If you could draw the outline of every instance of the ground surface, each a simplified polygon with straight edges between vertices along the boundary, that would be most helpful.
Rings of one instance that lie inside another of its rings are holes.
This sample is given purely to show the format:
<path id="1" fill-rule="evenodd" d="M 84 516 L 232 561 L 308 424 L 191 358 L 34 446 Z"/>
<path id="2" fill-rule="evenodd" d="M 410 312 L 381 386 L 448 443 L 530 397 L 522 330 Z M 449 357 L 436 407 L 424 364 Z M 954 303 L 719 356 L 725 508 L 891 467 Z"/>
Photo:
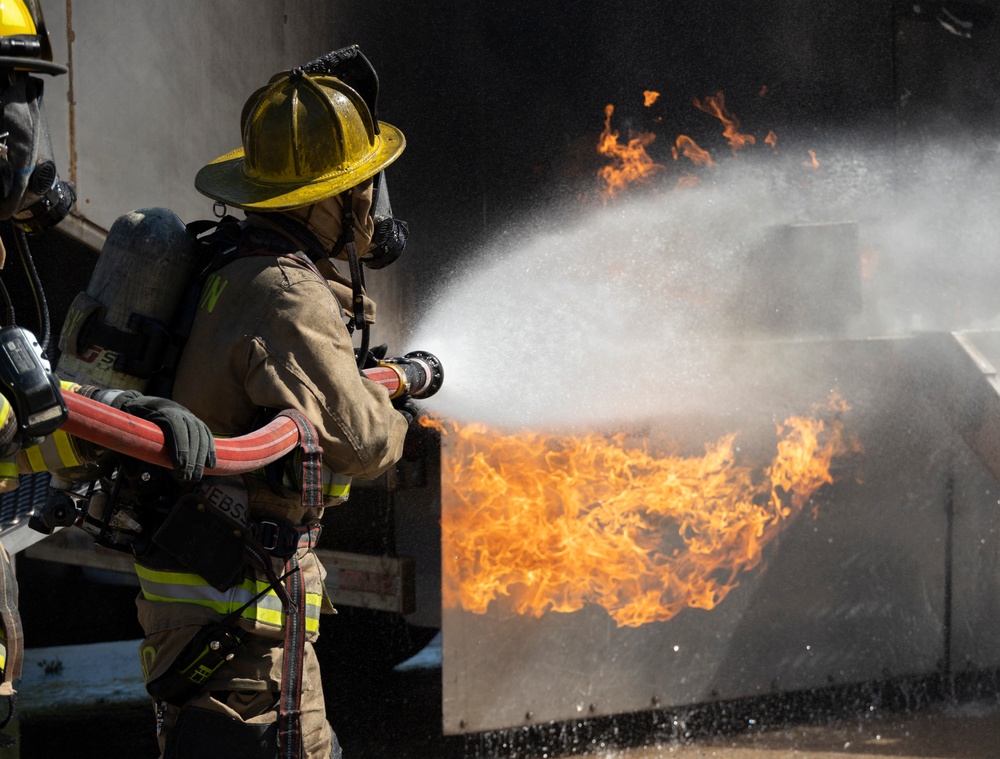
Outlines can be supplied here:
<path id="1" fill-rule="evenodd" d="M 753 725 L 721 735 L 699 733 L 685 738 L 685 727 L 666 722 L 642 728 L 625 721 L 594 726 L 552 726 L 531 736 L 523 731 L 476 736 L 444 737 L 440 731 L 440 670 L 424 669 L 395 673 L 331 694 L 331 709 L 348 759 L 484 759 L 488 757 L 530 759 L 582 756 L 604 759 L 651 759 L 658 756 L 685 759 L 777 759 L 781 757 L 828 759 L 834 757 L 916 759 L 994 759 L 1000 756 L 1000 703 L 995 696 L 958 704 L 932 703 L 915 711 L 894 712 L 867 710 L 814 724 L 802 723 L 760 729 Z M 19 754 L 8 755 L 44 759 L 52 757 L 156 759 L 151 712 L 145 705 L 109 705 L 74 708 L 64 714 L 26 715 L 20 722 Z"/>

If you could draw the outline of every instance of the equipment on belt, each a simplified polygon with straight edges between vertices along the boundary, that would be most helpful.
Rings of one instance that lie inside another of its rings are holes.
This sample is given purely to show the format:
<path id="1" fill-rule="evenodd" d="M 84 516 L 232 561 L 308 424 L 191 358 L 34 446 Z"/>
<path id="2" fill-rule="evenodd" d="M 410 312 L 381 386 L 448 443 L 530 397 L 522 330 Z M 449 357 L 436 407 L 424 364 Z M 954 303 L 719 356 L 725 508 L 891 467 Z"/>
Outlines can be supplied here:
<path id="1" fill-rule="evenodd" d="M 17 326 L 0 328 L 0 389 L 13 407 L 16 417 L 22 445 L 27 446 L 54 432 L 67 419 L 68 411 L 60 391 L 59 383 L 51 373 L 50 365 L 37 341 L 29 331 Z"/>
<path id="2" fill-rule="evenodd" d="M 232 660 L 244 637 L 244 633 L 237 623 L 242 613 L 270 591 L 280 587 L 290 572 L 274 581 L 245 604 L 227 615 L 218 622 L 207 625 L 200 629 L 178 655 L 169 669 L 162 675 L 146 683 L 146 691 L 155 698 L 176 706 L 181 706 L 199 693 L 206 681 L 226 662 Z"/>

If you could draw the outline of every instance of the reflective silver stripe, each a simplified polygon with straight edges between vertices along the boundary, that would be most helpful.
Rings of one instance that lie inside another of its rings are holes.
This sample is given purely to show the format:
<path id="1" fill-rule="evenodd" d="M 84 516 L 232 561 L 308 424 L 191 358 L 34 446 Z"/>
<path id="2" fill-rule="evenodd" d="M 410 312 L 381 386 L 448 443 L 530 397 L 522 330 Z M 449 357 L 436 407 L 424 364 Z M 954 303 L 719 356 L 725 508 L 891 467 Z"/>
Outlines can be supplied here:
<path id="1" fill-rule="evenodd" d="M 218 591 L 199 576 L 191 573 L 159 571 L 135 564 L 143 596 L 147 600 L 158 602 L 190 603 L 210 608 L 224 616 L 234 612 L 268 587 L 270 583 L 247 578 L 241 584 L 223 592 Z M 281 602 L 274 590 L 271 590 L 242 612 L 241 616 L 246 619 L 279 628 L 283 626 L 283 611 Z M 315 593 L 306 593 L 306 628 L 308 632 L 318 632 L 322 597 Z"/>

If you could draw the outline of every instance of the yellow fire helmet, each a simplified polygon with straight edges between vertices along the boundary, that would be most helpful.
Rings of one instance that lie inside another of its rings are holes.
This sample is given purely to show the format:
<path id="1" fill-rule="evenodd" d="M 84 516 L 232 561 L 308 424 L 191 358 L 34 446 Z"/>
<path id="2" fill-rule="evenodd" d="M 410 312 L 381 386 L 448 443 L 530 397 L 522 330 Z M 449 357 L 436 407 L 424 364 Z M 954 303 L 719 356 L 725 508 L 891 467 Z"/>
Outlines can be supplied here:
<path id="1" fill-rule="evenodd" d="M 206 196 L 238 208 L 261 211 L 280 211 L 312 204 L 338 194 L 375 175 L 398 158 L 405 146 L 405 138 L 398 129 L 384 122 L 378 122 L 378 130 L 366 104 L 357 92 L 338 78 L 327 75 L 310 75 L 299 69 L 279 74 L 250 97 L 243 108 L 241 123 L 243 147 L 218 158 L 202 168 L 196 176 L 195 187 Z"/>
<path id="2" fill-rule="evenodd" d="M 39 0 L 0 0 L 0 70 L 7 69 L 52 74 L 66 73 L 67 68 L 60 64 L 54 63 L 52 51 L 46 30 Z"/>

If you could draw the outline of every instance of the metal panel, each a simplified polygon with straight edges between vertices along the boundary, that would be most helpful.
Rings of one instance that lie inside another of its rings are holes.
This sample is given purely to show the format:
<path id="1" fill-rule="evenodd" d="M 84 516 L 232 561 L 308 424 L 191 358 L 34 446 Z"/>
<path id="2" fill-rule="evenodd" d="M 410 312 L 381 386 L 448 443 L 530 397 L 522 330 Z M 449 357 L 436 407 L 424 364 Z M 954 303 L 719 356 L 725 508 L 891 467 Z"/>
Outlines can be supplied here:
<path id="1" fill-rule="evenodd" d="M 1000 363 L 1000 331 L 973 332 L 957 332 L 951 342 L 928 335 L 921 340 L 933 343 L 942 360 L 936 365 L 963 365 L 970 370 L 962 373 L 946 373 L 937 378 L 935 394 L 941 398 L 975 458 L 963 457 L 957 461 L 953 479 L 954 507 L 950 513 L 950 531 L 953 560 L 949 588 L 952 597 L 947 666 L 950 671 L 986 671 L 1000 667 L 1000 640 L 996 634 L 996 621 L 1000 612 L 1000 513 L 1000 501 L 1000 387 L 996 368 Z"/>
<path id="2" fill-rule="evenodd" d="M 731 386 L 719 395 L 715 419 L 663 420 L 677 440 L 710 440 L 724 429 L 741 430 L 750 441 L 743 451 L 760 450 L 754 439 L 774 429 L 771 420 L 802 411 L 836 385 L 852 408 L 844 417 L 846 431 L 856 436 L 864 449 L 857 468 L 841 467 L 834 482 L 813 497 L 814 518 L 807 508 L 765 552 L 766 567 L 745 573 L 738 586 L 714 610 L 686 609 L 669 620 L 632 628 L 618 627 L 597 604 L 569 614 L 548 612 L 540 618 L 518 616 L 502 598 L 481 615 L 453 608 L 444 612 L 444 730 L 458 733 L 751 696 L 940 671 L 948 661 L 949 513 L 977 514 L 997 503 L 967 476 L 982 477 L 982 467 L 939 408 L 930 407 L 923 377 L 930 359 L 919 339 L 885 339 L 848 342 L 757 343 L 730 347 Z M 965 538 L 955 546 L 966 554 L 957 564 L 967 569 L 987 553 L 995 564 L 995 546 L 985 553 Z M 769 384 L 749 383 L 740 367 L 772 367 Z M 977 596 L 997 591 L 996 573 L 978 581 Z M 978 370 L 968 362 L 947 369 L 966 378 Z M 953 607 L 965 613 L 969 602 L 964 599 Z M 443 509 L 455 508 L 445 491 Z M 968 582 L 955 585 L 964 595 Z"/>
<path id="3" fill-rule="evenodd" d="M 84 2 L 45 3 L 44 9 L 56 60 L 70 64 L 71 75 L 46 79 L 46 106 L 59 168 L 76 183 L 79 195 L 75 215 L 106 231 L 120 214 L 140 207 L 168 206 L 186 221 L 210 216 L 212 203 L 194 190 L 193 179 L 198 169 L 213 158 L 240 146 L 239 119 L 244 100 L 275 73 L 333 49 L 335 3 L 318 3 L 305 0 L 246 0 L 237 4 L 183 0 L 171 3 L 88 0 Z"/>

